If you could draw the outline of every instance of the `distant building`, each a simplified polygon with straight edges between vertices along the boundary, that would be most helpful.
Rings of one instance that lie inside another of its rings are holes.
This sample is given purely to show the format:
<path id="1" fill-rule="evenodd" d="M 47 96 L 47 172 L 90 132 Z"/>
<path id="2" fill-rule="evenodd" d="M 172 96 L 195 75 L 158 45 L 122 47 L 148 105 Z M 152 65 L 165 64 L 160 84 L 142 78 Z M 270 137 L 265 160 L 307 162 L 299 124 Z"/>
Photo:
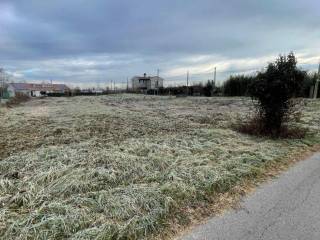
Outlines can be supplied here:
<path id="1" fill-rule="evenodd" d="M 144 75 L 145 76 L 136 76 L 132 78 L 132 89 L 135 91 L 139 91 L 158 90 L 158 89 L 163 87 L 163 85 L 164 79 L 160 77 L 154 76 L 147 76 L 146 72 Z"/>
<path id="2" fill-rule="evenodd" d="M 104 89 L 98 88 L 91 88 L 93 89 L 87 88 L 89 89 L 81 89 L 80 92 L 81 94 L 86 95 L 96 94 L 100 94 L 100 95 L 104 93 Z"/>
<path id="3" fill-rule="evenodd" d="M 17 93 L 21 93 L 27 95 L 31 97 L 38 97 L 46 95 L 50 93 L 53 93 L 64 94 L 71 91 L 70 90 L 65 84 L 44 84 L 24 83 L 9 83 L 8 86 L 7 90 L 10 97 L 14 97 Z"/>

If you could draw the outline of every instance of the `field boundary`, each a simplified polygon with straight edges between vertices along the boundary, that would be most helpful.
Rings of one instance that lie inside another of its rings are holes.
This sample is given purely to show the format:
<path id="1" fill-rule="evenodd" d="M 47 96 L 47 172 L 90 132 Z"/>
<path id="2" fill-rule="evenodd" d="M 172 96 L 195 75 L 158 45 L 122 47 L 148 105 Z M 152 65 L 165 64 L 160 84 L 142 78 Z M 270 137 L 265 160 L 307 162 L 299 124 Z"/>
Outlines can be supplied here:
<path id="1" fill-rule="evenodd" d="M 211 218 L 219 216 L 232 209 L 237 209 L 241 207 L 240 204 L 242 198 L 256 191 L 259 186 L 277 177 L 299 162 L 303 161 L 314 155 L 315 153 L 320 152 L 320 144 L 305 148 L 303 151 L 298 151 L 293 153 L 287 157 L 274 160 L 266 163 L 261 173 L 255 178 L 247 177 L 243 179 L 243 181 L 230 189 L 230 191 L 213 195 L 209 204 L 204 206 L 200 206 L 192 209 L 186 209 L 189 213 L 191 218 L 191 222 L 184 226 L 178 226 L 173 223 L 171 228 L 159 235 L 153 236 L 153 239 L 157 240 L 164 239 L 166 240 L 173 239 L 177 240 L 186 234 L 191 232 L 196 226 L 204 224 Z"/>

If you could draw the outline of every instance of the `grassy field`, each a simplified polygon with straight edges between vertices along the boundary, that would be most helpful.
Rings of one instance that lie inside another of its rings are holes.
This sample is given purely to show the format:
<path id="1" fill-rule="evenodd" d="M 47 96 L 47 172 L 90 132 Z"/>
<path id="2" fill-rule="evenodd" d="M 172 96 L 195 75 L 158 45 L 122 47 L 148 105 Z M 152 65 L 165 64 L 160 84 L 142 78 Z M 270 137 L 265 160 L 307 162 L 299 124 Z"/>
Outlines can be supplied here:
<path id="1" fill-rule="evenodd" d="M 116 95 L 99 97 L 51 98 L 33 100 L 15 108 L 0 108 L 0 236 L 5 239 L 149 239 L 152 235 L 161 233 L 175 225 L 187 225 L 191 217 L 188 210 L 207 203 L 217 194 L 228 191 L 241 183 L 243 179 L 254 178 L 263 171 L 266 164 L 282 160 L 301 152 L 320 142 L 320 101 L 308 101 L 304 110 L 303 125 L 311 129 L 305 140 L 273 140 L 247 136 L 233 131 L 230 125 L 239 117 L 245 117 L 250 110 L 251 100 L 243 98 L 183 98 L 128 95 Z"/>

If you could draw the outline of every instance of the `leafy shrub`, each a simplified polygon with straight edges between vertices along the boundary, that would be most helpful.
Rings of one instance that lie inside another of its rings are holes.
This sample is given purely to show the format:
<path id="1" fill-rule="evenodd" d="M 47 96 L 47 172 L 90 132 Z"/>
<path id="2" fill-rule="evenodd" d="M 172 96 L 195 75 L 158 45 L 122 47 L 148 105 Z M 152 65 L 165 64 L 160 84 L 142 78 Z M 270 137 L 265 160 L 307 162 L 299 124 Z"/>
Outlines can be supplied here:
<path id="1" fill-rule="evenodd" d="M 284 132 L 289 133 L 287 123 L 297 121 L 300 115 L 300 107 L 299 100 L 295 99 L 296 97 L 301 95 L 303 83 L 306 76 L 306 72 L 302 71 L 297 68 L 297 61 L 293 53 L 291 53 L 287 56 L 280 56 L 274 63 L 270 63 L 265 72 L 260 72 L 252 83 L 249 88 L 249 93 L 253 100 L 257 100 L 256 106 L 257 116 L 254 120 L 257 125 L 253 126 L 259 134 L 270 135 L 273 137 L 281 137 Z"/>

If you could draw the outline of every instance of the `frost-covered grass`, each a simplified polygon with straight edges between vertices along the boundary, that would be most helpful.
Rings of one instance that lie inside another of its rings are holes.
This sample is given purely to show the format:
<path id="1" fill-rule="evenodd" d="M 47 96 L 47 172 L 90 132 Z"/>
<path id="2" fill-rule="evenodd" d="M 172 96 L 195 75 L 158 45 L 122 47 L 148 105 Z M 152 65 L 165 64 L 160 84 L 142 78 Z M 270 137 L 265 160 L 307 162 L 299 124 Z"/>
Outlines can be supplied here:
<path id="1" fill-rule="evenodd" d="M 8 109 L 0 109 L 0 160 L 0 236 L 5 239 L 146 239 L 168 227 L 168 223 L 185 224 L 188 220 L 188 208 L 192 208 L 206 202 L 218 193 L 226 192 L 246 178 L 253 178 L 263 171 L 265 164 L 282 159 L 320 142 L 320 102 L 310 101 L 304 111 L 303 124 L 310 127 L 310 133 L 305 140 L 274 140 L 250 137 L 233 131 L 230 126 L 237 116 L 245 116 L 251 105 L 250 99 L 232 98 L 178 98 L 131 95 L 115 95 L 99 97 L 53 98 L 34 100 L 16 108 Z"/>

